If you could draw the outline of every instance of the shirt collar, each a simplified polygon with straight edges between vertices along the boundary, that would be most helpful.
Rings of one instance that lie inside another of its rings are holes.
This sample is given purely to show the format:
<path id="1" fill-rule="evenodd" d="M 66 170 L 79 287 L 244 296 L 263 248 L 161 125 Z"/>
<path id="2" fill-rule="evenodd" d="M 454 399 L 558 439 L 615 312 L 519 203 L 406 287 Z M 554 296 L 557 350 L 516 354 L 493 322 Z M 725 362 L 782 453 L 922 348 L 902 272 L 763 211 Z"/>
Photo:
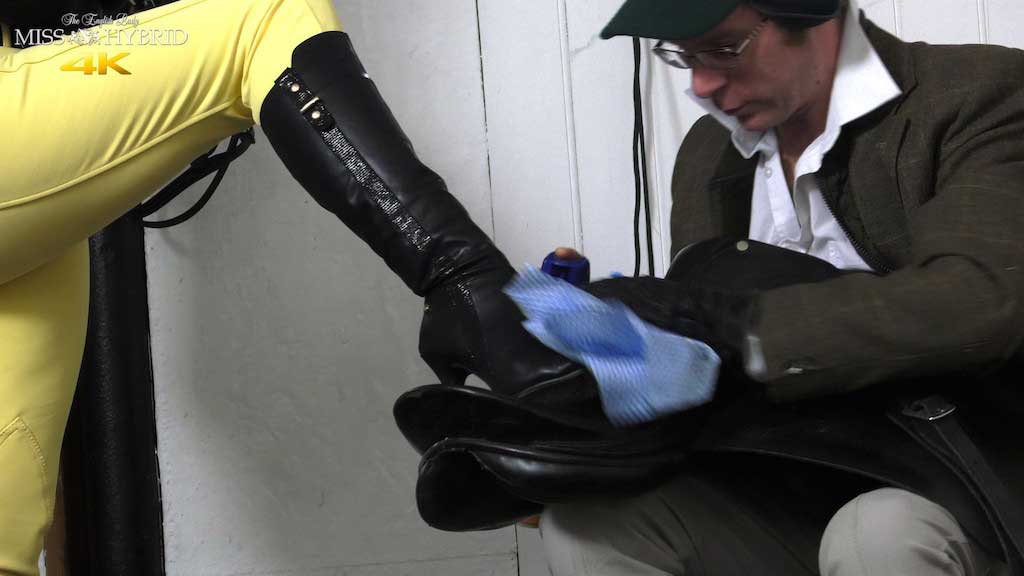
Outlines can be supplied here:
<path id="1" fill-rule="evenodd" d="M 900 95 L 901 91 L 867 37 L 859 22 L 856 1 L 851 0 L 845 19 L 836 72 L 834 79 L 825 134 L 832 134 L 830 140 L 835 141 L 842 126 L 866 115 Z M 690 88 L 686 92 L 698 105 L 730 131 L 733 145 L 744 158 L 749 159 L 759 152 L 776 150 L 777 146 L 773 130 L 766 133 L 747 130 L 742 127 L 736 118 L 725 114 L 708 98 L 698 98 Z"/>

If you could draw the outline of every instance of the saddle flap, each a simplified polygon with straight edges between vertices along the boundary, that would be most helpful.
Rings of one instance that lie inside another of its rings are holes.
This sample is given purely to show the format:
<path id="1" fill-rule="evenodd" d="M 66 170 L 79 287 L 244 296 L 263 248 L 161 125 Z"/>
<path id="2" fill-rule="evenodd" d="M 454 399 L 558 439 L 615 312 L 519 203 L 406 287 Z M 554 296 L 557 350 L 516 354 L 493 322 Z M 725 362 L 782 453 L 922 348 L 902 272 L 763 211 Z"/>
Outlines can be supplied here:
<path id="1" fill-rule="evenodd" d="M 944 505 L 957 519 L 963 528 L 979 542 L 996 542 L 995 533 L 984 510 L 979 506 L 972 487 L 959 476 L 956 470 L 935 457 L 886 417 L 884 401 L 852 397 L 843 403 L 831 399 L 786 405 L 764 405 L 753 402 L 739 402 L 719 410 L 709 419 L 701 435 L 692 446 L 694 451 L 771 456 L 782 464 L 787 460 L 814 464 L 872 479 L 882 484 L 912 491 Z"/>
<path id="2" fill-rule="evenodd" d="M 513 443 L 521 445 L 544 439 L 579 440 L 591 440 L 600 436 L 601 431 L 610 431 L 611 425 L 602 415 L 588 418 L 575 414 L 561 413 L 540 403 L 530 403 L 483 389 L 466 386 L 429 385 L 416 388 L 401 395 L 395 403 L 393 411 L 396 422 L 402 433 L 418 452 L 422 454 L 435 444 L 447 438 L 482 438 L 501 443 Z"/>
<path id="3" fill-rule="evenodd" d="M 602 442 L 549 444 L 541 443 L 523 446 L 469 438 L 444 439 L 433 446 L 422 457 L 416 491 L 418 508 L 424 520 L 433 527 L 451 531 L 482 530 L 507 526 L 524 517 L 539 513 L 545 504 L 590 497 L 639 493 L 658 484 L 683 465 L 685 460 L 680 452 L 638 456 L 627 452 L 620 452 Z"/>

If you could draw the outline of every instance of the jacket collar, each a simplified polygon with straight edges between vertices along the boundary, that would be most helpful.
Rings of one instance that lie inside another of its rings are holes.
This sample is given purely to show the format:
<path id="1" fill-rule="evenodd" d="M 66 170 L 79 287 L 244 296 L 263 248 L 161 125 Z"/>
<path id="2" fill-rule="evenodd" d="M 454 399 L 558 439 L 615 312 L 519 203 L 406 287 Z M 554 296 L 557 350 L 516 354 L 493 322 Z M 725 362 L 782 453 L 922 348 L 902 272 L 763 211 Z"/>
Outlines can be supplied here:
<path id="1" fill-rule="evenodd" d="M 901 103 L 917 85 L 916 70 L 911 53 L 906 43 L 882 29 L 872 22 L 861 11 L 860 22 L 870 42 L 887 68 L 890 74 L 903 93 L 895 102 Z"/>

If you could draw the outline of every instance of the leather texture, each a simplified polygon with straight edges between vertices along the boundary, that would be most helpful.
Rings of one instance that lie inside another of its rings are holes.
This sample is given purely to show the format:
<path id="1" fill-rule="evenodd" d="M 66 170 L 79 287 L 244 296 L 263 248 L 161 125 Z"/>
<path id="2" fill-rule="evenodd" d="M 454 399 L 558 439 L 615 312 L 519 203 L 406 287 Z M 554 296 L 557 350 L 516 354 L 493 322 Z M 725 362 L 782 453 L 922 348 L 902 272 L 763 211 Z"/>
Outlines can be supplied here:
<path id="1" fill-rule="evenodd" d="M 67 425 L 60 462 L 67 529 L 66 549 L 68 564 L 79 574 L 130 575 L 164 575 L 164 529 L 156 430 L 144 233 L 139 210 L 130 212 L 89 239 L 91 283 L 88 334 L 73 407 Z"/>
<path id="2" fill-rule="evenodd" d="M 400 397 L 395 406 L 395 416 L 405 437 L 423 454 L 416 488 L 417 504 L 422 518 L 432 527 L 452 531 L 481 530 L 505 526 L 539 511 L 541 505 L 579 497 L 630 493 L 649 489 L 679 469 L 686 457 L 682 446 L 696 435 L 697 417 L 664 420 L 625 430 L 615 429 L 603 416 L 593 383 L 569 378 L 557 384 L 547 384 L 526 397 L 511 398 L 473 387 L 436 385 L 417 388 Z M 540 399 L 566 402 L 566 409 Z"/>
<path id="3" fill-rule="evenodd" d="M 545 381 L 580 372 L 579 366 L 539 344 L 521 327 L 522 314 L 500 290 L 515 272 L 484 232 L 474 224 L 462 205 L 449 193 L 442 179 L 418 159 L 411 145 L 360 62 L 346 33 L 332 31 L 312 36 L 294 49 L 291 68 L 282 73 L 263 103 L 260 114 L 263 131 L 290 172 L 321 206 L 333 213 L 366 242 L 415 293 L 426 298 L 419 352 L 445 384 L 461 385 L 469 373 L 476 374 L 493 389 L 509 395 Z"/>
<path id="4" fill-rule="evenodd" d="M 714 348 L 724 360 L 736 362 L 750 326 L 756 323 L 760 308 L 758 292 L 803 283 L 813 283 L 844 275 L 828 262 L 788 250 L 780 251 L 754 241 L 723 238 L 694 244 L 678 254 L 665 279 L 650 277 L 624 277 L 601 280 L 584 287 L 586 291 L 601 298 L 613 298 L 624 303 L 643 320 L 665 330 L 704 341 Z"/>
<path id="5" fill-rule="evenodd" d="M 500 494 L 513 501 L 497 507 L 502 510 L 527 509 L 523 501 L 551 503 L 564 498 L 618 492 L 637 492 L 665 479 L 683 463 L 686 447 L 695 440 L 711 408 L 696 410 L 640 426 L 623 429 L 614 428 L 603 413 L 596 384 L 586 372 L 546 381 L 511 395 L 460 386 L 424 386 L 405 393 L 395 402 L 394 413 L 398 426 L 410 443 L 424 455 L 417 491 L 420 513 L 430 525 L 449 530 L 470 530 L 509 524 L 516 518 L 491 518 L 482 502 L 493 504 Z M 756 242 L 722 238 L 698 244 L 682 252 L 672 264 L 666 285 L 684 291 L 697 284 L 727 289 L 735 282 L 746 290 L 767 289 L 787 282 L 818 281 L 843 274 L 826 262 Z M 731 397 L 750 393 L 750 389 L 728 384 L 719 389 L 713 404 L 728 402 Z M 447 482 L 473 467 L 476 480 L 468 485 Z M 536 475 L 536 480 L 547 487 L 543 492 L 528 492 L 527 472 Z M 573 458 L 592 463 L 565 468 L 555 475 L 550 470 Z M 655 305 L 646 314 L 663 323 L 662 310 Z M 623 481 L 623 467 L 634 469 L 630 481 Z M 468 440 L 488 442 L 486 450 L 479 444 L 466 444 Z M 467 510 L 449 518 L 448 510 Z M 500 459 L 492 457 L 497 450 L 504 450 Z M 724 380 L 741 381 L 734 375 Z"/>
<path id="6" fill-rule="evenodd" d="M 847 473 L 858 481 L 908 489 L 940 504 L 952 512 L 966 532 L 996 556 L 1013 557 L 1021 535 L 1011 532 L 1022 511 L 995 471 L 978 481 L 988 466 L 980 453 L 964 457 L 963 443 L 944 451 L 962 455 L 936 457 L 936 451 L 905 430 L 898 416 L 906 398 L 956 386 L 959 380 L 906 382 L 899 399 L 884 389 L 781 405 L 768 401 L 761 386 L 734 372 L 726 372 L 711 405 L 637 428 L 615 429 L 602 416 L 595 385 L 586 379 L 565 379 L 509 398 L 484 390 L 444 386 L 423 387 L 406 393 L 395 404 L 395 417 L 403 433 L 423 455 L 417 487 L 417 504 L 426 523 L 443 530 L 476 530 L 508 525 L 548 504 L 597 496 L 623 496 L 639 492 L 671 477 L 697 455 L 725 455 L 750 459 L 762 474 L 789 474 L 797 462 Z M 667 276 L 682 285 L 705 283 L 728 289 L 730 279 L 746 289 L 762 290 L 793 283 L 823 281 L 846 274 L 820 260 L 757 242 L 718 238 L 694 245 L 679 254 Z M 943 426 L 960 426 L 955 420 L 946 420 Z"/>

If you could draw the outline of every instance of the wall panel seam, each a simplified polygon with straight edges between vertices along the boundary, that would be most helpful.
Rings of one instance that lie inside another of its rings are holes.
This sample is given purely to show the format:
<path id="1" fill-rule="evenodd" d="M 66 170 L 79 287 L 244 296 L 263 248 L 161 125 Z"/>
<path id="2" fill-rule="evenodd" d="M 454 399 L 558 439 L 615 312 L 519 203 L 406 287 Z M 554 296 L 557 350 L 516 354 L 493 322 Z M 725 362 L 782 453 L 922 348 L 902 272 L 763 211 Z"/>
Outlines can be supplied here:
<path id="1" fill-rule="evenodd" d="M 477 32 L 480 79 L 480 90 L 482 101 L 483 113 L 485 156 L 487 170 L 489 206 L 491 230 L 491 236 L 495 243 L 498 243 L 494 206 L 495 202 L 492 172 L 491 146 L 489 129 L 484 60 L 482 38 L 482 24 L 480 14 L 479 0 L 474 0 Z"/>
<path id="2" fill-rule="evenodd" d="M 988 43 L 990 36 L 988 13 L 987 6 L 988 0 L 976 0 L 977 2 L 979 33 L 979 38 L 981 43 Z"/>
<path id="3" fill-rule="evenodd" d="M 901 12 L 901 0 L 892 0 L 893 11 L 894 21 L 894 31 L 896 36 L 902 39 L 903 37 L 902 31 Z"/>
<path id="4" fill-rule="evenodd" d="M 564 112 L 566 118 L 567 164 L 569 172 L 570 194 L 572 213 L 574 248 L 585 254 L 582 214 L 581 187 L 579 177 L 579 163 L 576 136 L 575 116 L 571 52 L 569 45 L 568 15 L 566 0 L 555 0 L 557 8 L 562 70 Z"/>

